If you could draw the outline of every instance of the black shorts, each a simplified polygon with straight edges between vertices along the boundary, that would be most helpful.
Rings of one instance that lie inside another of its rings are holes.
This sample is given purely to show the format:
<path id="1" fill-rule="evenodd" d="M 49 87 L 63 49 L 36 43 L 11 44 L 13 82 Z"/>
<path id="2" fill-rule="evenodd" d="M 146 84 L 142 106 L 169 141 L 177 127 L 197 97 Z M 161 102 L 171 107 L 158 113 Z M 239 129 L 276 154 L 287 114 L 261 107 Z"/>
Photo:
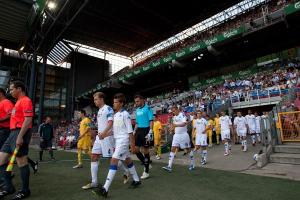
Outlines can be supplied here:
<path id="1" fill-rule="evenodd" d="M 52 139 L 48 140 L 45 140 L 44 138 L 44 140 L 40 142 L 40 147 L 42 150 L 47 149 L 53 148 L 52 147 Z"/>
<path id="2" fill-rule="evenodd" d="M 6 128 L 0 128 L 0 150 L 7 139 L 9 135 L 10 131 L 10 129 Z"/>
<path id="3" fill-rule="evenodd" d="M 16 140 L 20 131 L 20 129 L 14 129 L 13 131 L 12 129 L 9 135 L 9 136 L 2 147 L 0 151 L 5 153 L 12 154 L 16 147 Z M 29 129 L 25 134 L 23 137 L 23 143 L 18 152 L 16 156 L 19 157 L 27 156 L 29 151 L 29 146 L 31 138 L 31 129 Z"/>
<path id="4" fill-rule="evenodd" d="M 137 128 L 135 135 L 135 146 L 140 147 L 149 147 L 150 143 L 149 145 L 149 142 L 147 142 L 145 137 L 146 137 L 149 132 L 150 128 L 151 127 L 146 127 L 148 128 Z"/>

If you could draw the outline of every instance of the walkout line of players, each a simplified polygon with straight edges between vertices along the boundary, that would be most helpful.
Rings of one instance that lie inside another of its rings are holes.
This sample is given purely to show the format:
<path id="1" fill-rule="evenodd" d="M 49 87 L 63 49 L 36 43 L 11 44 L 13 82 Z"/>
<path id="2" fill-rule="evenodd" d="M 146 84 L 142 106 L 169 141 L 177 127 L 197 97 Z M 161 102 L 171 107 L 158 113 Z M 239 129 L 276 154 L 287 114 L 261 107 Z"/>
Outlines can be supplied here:
<path id="1" fill-rule="evenodd" d="M 121 168 L 124 172 L 124 183 L 127 183 L 129 173 L 133 179 L 132 186 L 135 187 L 141 184 L 140 179 L 146 179 L 150 176 L 149 171 L 150 167 L 149 160 L 150 162 L 149 147 L 150 143 L 153 139 L 153 128 L 156 136 L 159 136 L 158 131 L 161 131 L 161 126 L 156 119 L 153 126 L 153 114 L 151 109 L 145 102 L 143 97 L 139 95 L 135 96 L 135 102 L 137 106 L 136 115 L 136 125 L 133 130 L 129 113 L 123 108 L 126 100 L 124 94 L 119 93 L 114 96 L 113 103 L 113 109 L 104 103 L 105 95 L 101 92 L 94 93 L 94 103 L 99 109 L 97 116 L 98 133 L 92 149 L 90 142 L 91 132 L 89 124 L 92 122 L 85 115 L 85 110 L 81 111 L 80 135 L 78 142 L 78 164 L 72 168 L 82 168 L 81 151 L 87 151 L 91 156 L 91 182 L 81 188 L 88 189 L 94 188 L 95 193 L 106 197 L 110 186 L 118 168 Z M 190 157 L 190 163 L 189 170 L 193 170 L 195 166 L 194 154 L 199 152 L 201 157 L 201 164 L 205 165 L 207 161 L 207 137 L 211 135 L 214 128 L 219 136 L 220 135 L 225 148 L 224 156 L 230 155 L 230 135 L 233 134 L 233 127 L 230 117 L 221 112 L 222 117 L 215 119 L 215 123 L 209 122 L 210 120 L 205 118 L 206 115 L 198 111 L 197 118 L 193 120 L 193 130 L 195 133 L 195 148 L 191 148 L 191 141 L 187 131 L 187 118 L 184 113 L 180 111 L 178 107 L 175 106 L 170 109 L 174 117 L 169 131 L 174 132 L 168 166 L 162 168 L 171 172 L 173 162 L 176 152 L 180 148 L 186 150 Z M 260 143 L 260 120 L 259 116 L 255 116 L 249 111 L 248 115 L 244 118 L 239 111 L 234 120 L 234 127 L 241 142 L 243 151 L 247 151 L 247 145 L 246 136 L 247 132 L 251 135 L 253 145 L 257 139 Z M 97 176 L 100 156 L 108 158 L 111 158 L 109 170 L 105 184 L 99 187 Z M 145 167 L 142 176 L 139 178 L 136 171 L 130 156 L 130 151 L 136 154 Z M 160 156 L 159 137 L 156 137 L 155 145 L 158 151 L 158 160 Z"/>

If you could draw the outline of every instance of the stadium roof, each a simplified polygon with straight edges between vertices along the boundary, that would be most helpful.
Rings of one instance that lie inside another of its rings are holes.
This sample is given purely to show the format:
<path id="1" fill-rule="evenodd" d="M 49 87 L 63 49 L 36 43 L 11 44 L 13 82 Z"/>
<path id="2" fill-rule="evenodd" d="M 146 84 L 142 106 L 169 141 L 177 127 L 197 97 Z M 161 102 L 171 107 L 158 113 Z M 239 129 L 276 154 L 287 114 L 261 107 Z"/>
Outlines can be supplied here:
<path id="1" fill-rule="evenodd" d="M 0 45 L 7 48 L 11 48 L 16 49 L 20 47 L 20 43 L 25 37 L 25 33 L 27 29 L 27 25 L 29 25 L 31 21 L 30 20 L 32 16 L 32 10 L 33 0 L 0 0 Z"/>
<path id="2" fill-rule="evenodd" d="M 197 2 L 192 0 L 181 2 L 177 2 L 169 0 L 162 1 L 156 0 L 131 0 L 127 1 L 107 0 L 90 0 L 63 35 L 65 39 L 101 49 L 128 56 L 134 55 L 170 37 L 223 10 L 240 2 L 239 0 L 226 0 L 228 1 L 219 0 L 201 1 Z"/>

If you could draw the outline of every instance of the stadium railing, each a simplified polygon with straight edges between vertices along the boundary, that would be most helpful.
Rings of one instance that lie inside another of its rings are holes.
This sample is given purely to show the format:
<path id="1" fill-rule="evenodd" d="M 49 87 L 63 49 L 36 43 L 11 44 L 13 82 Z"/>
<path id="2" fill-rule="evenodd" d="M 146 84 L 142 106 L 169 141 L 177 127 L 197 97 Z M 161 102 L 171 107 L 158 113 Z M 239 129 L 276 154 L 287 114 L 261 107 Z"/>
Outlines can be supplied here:
<path id="1" fill-rule="evenodd" d="M 237 108 L 249 107 L 254 106 L 262 105 L 275 104 L 279 103 L 281 101 L 281 97 L 288 94 L 289 93 L 289 89 L 282 89 L 276 88 L 274 89 L 256 90 L 248 91 L 244 94 L 246 95 L 240 96 L 239 94 L 235 95 L 230 95 L 230 98 L 232 107 Z"/>

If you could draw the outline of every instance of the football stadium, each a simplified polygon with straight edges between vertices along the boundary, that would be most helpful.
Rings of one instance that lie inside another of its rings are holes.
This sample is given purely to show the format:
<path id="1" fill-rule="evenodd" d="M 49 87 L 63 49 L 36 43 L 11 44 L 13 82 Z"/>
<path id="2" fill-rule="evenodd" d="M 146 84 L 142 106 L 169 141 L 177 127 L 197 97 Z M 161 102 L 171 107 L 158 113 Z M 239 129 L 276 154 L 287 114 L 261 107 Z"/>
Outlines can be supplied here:
<path id="1" fill-rule="evenodd" d="M 300 7 L 300 0 L 212 0 L 208 1 L 106 0 L 0 0 L 0 199 L 64 200 L 101 199 L 152 199 L 259 200 L 295 200 L 300 198 Z"/>

